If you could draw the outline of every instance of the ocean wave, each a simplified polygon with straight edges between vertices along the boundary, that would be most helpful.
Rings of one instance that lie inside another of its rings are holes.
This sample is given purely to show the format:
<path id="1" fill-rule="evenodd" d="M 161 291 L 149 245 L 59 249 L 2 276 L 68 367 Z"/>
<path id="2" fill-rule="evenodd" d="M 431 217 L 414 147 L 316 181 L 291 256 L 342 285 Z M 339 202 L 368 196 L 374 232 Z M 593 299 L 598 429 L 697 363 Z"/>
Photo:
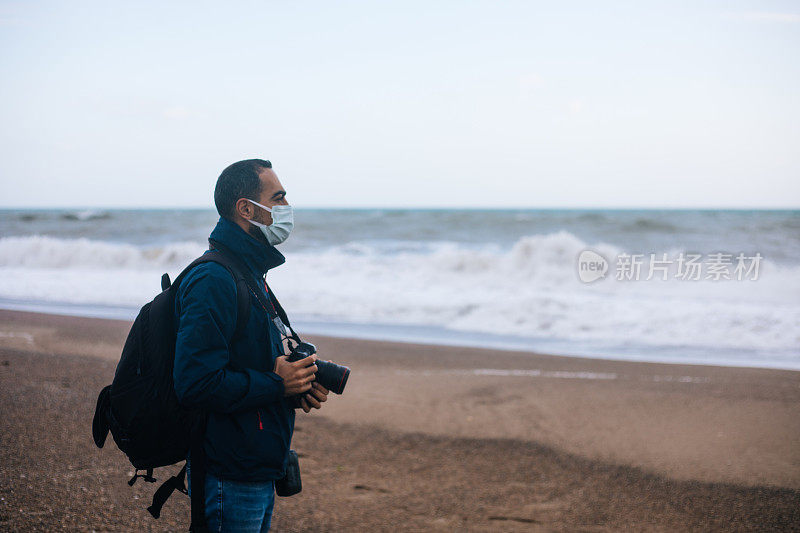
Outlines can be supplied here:
<path id="1" fill-rule="evenodd" d="M 63 269 L 78 268 L 124 268 L 128 269 L 165 268 L 173 268 L 189 262 L 202 253 L 205 247 L 197 243 L 189 242 L 172 243 L 164 246 L 140 247 L 130 244 L 82 239 L 65 239 L 43 236 L 27 236 L 25 237 L 8 237 L 0 238 L 0 267 L 57 268 Z"/>
<path id="2" fill-rule="evenodd" d="M 609 222 L 610 220 L 605 214 L 601 213 L 582 213 L 575 218 L 582 222 L 592 223 L 596 224 Z"/>
<path id="3" fill-rule="evenodd" d="M 643 218 L 638 218 L 628 225 L 624 226 L 626 230 L 638 233 L 644 231 L 650 232 L 673 233 L 681 230 L 680 228 L 664 220 L 641 217 Z"/>
<path id="4" fill-rule="evenodd" d="M 625 283 L 610 279 L 586 286 L 576 278 L 576 257 L 588 244 L 567 231 L 550 234 L 528 236 L 518 240 L 510 250 L 475 250 L 452 244 L 443 244 L 429 254 L 399 254 L 390 258 L 380 254 L 354 256 L 338 249 L 288 256 L 287 266 L 270 274 L 286 305 L 298 312 L 340 320 L 433 325 L 457 330 L 515 335 L 532 338 L 577 340 L 587 342 L 677 347 L 698 347 L 711 349 L 786 350 L 800 346 L 800 268 L 781 266 L 764 261 L 759 281 L 689 282 L 656 280 Z M 610 259 L 622 250 L 597 242 L 589 247 Z"/>
<path id="5" fill-rule="evenodd" d="M 358 258 L 388 267 L 393 261 L 422 261 L 430 268 L 444 272 L 478 272 L 491 270 L 524 276 L 546 273 L 549 267 L 570 264 L 587 244 L 569 232 L 562 231 L 557 233 L 522 237 L 505 253 L 496 246 L 469 247 L 452 241 L 424 242 L 417 243 L 402 241 L 354 241 L 296 254 L 324 258 L 329 262 L 346 262 Z M 0 237 L 0 267 L 57 268 L 115 268 L 126 269 L 173 268 L 187 264 L 205 250 L 205 245 L 198 242 L 174 242 L 159 246 L 137 246 L 132 244 L 86 239 L 66 239 L 37 235 L 21 237 Z M 616 248 L 606 245 L 599 245 L 593 249 L 609 255 L 617 252 Z"/>
<path id="6" fill-rule="evenodd" d="M 800 346 L 800 267 L 780 265 L 764 260 L 759 281 L 697 282 L 667 281 L 618 282 L 612 278 L 587 285 L 577 280 L 576 257 L 588 247 L 610 259 L 623 250 L 604 243 L 588 243 L 567 231 L 521 237 L 510 247 L 472 246 L 442 241 L 417 247 L 389 246 L 383 242 L 352 242 L 313 251 L 286 252 L 287 263 L 269 273 L 271 284 L 290 313 L 336 321 L 431 325 L 455 330 L 523 336 L 529 338 L 570 340 L 587 344 L 646 345 L 656 347 L 763 350 L 791 350 Z M 0 298 L 139 306 L 157 294 L 161 272 L 168 271 L 173 276 L 206 248 L 202 242 L 180 242 L 148 247 L 83 239 L 72 240 L 38 236 L 0 238 Z"/>
<path id="7" fill-rule="evenodd" d="M 111 219 L 111 214 L 105 211 L 83 210 L 84 211 L 71 212 L 62 214 L 60 218 L 64 220 L 82 221 L 101 220 Z"/>

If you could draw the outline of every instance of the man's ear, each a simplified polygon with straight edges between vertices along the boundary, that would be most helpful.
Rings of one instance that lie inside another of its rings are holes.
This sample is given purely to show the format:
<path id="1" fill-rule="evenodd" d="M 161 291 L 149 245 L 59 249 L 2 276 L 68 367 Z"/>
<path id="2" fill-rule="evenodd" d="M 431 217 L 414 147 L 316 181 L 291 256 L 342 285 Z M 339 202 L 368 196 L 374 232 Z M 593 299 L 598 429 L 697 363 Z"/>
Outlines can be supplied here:
<path id="1" fill-rule="evenodd" d="M 238 215 L 242 218 L 246 220 L 251 220 L 254 215 L 254 210 L 253 206 L 251 202 L 244 198 L 237 199 L 235 206 L 235 210 Z"/>

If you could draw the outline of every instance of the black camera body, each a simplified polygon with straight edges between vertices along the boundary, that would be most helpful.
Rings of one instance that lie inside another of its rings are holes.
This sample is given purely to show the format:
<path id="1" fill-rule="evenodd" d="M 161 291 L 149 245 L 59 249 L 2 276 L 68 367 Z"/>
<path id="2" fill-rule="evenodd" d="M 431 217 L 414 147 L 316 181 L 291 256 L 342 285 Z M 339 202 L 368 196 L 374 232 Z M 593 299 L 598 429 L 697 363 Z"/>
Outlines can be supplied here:
<path id="1" fill-rule="evenodd" d="M 317 359 L 315 363 L 317 367 L 315 375 L 315 380 L 328 390 L 337 394 L 342 394 L 346 385 L 350 372 L 350 368 L 334 363 Z M 304 342 L 300 342 L 296 345 L 289 344 L 290 349 L 290 353 L 287 357 L 287 361 L 294 362 L 298 361 L 316 353 L 316 348 L 312 343 Z"/>

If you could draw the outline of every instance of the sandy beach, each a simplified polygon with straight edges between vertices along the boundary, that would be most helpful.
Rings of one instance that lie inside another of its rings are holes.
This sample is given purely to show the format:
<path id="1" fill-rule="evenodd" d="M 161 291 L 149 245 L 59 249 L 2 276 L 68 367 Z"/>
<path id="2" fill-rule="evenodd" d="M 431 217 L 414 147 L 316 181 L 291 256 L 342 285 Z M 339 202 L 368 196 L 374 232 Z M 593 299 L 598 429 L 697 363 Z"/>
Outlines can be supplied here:
<path id="1" fill-rule="evenodd" d="M 276 501 L 273 531 L 800 531 L 800 371 L 620 362 L 525 353 L 308 336 L 322 356 L 350 366 L 353 372 L 344 395 L 331 398 L 321 411 L 298 415 L 293 447 L 300 453 L 304 487 L 301 495 Z M 90 428 L 97 392 L 111 380 L 129 322 L 0 311 L 0 531 L 179 531 L 188 529 L 188 498 L 178 493 L 168 502 L 159 521 L 145 511 L 155 487 L 149 484 L 126 485 L 133 470 L 113 444 L 99 451 L 92 442 Z"/>

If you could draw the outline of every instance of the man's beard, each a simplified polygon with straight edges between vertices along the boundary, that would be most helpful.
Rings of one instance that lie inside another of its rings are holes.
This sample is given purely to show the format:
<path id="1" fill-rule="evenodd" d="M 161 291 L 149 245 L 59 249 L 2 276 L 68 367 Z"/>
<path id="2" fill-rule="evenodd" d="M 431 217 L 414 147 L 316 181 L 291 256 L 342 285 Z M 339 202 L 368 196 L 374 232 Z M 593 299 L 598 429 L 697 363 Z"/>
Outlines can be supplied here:
<path id="1" fill-rule="evenodd" d="M 268 240 L 261 230 L 261 228 L 252 224 L 251 223 L 248 229 L 248 233 L 254 238 L 266 246 L 269 246 L 270 244 Z M 257 220 L 256 220 L 258 222 L 262 222 Z"/>

